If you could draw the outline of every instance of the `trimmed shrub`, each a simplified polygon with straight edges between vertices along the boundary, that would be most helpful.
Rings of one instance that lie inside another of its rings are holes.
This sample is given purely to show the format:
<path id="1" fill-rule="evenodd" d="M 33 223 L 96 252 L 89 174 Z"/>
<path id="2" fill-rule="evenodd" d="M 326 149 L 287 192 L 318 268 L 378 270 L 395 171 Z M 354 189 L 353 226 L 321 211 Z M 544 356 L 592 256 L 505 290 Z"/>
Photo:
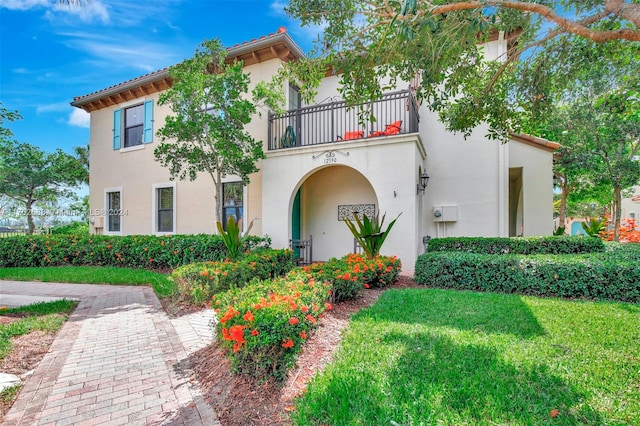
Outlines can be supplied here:
<path id="1" fill-rule="evenodd" d="M 449 251 L 456 251 L 483 254 L 574 254 L 604 252 L 605 248 L 603 241 L 597 238 L 589 238 L 582 236 L 546 236 L 542 237 L 518 237 L 508 238 L 498 237 L 494 238 L 474 237 L 435 238 L 430 240 L 428 246 L 428 252 Z"/>
<path id="2" fill-rule="evenodd" d="M 282 276 L 294 268 L 293 253 L 289 248 L 284 250 L 262 249 L 250 253 L 246 256 L 236 261 L 203 262 L 190 264 L 179 267 L 172 272 L 171 277 L 176 284 L 178 297 L 197 305 L 201 305 L 207 302 L 212 295 L 229 289 L 244 287 L 251 279 L 264 280 Z"/>
<path id="3" fill-rule="evenodd" d="M 159 236 L 147 235 L 117 236 L 91 235 L 65 235 L 19 236 L 0 239 L 0 267 L 32 267 L 70 265 L 115 266 L 152 269 L 167 269 L 195 262 L 224 260 L 226 256 L 226 249 L 220 236 L 203 234 L 193 235 Z M 251 236 L 245 242 L 244 251 L 270 247 L 270 239 Z"/>
<path id="4" fill-rule="evenodd" d="M 524 294 L 540 296 L 617 300 L 636 303 L 640 302 L 640 262 L 636 260 L 623 260 L 626 255 L 630 259 L 635 255 L 622 252 L 616 256 L 601 254 L 567 255 L 540 255 L 532 256 L 510 255 L 495 256 L 460 252 L 435 252 L 422 255 L 418 258 L 415 268 L 415 280 L 420 284 L 436 287 Z"/>
<path id="5" fill-rule="evenodd" d="M 212 305 L 219 319 L 216 325 L 216 333 L 217 339 L 230 357 L 234 371 L 265 381 L 271 378 L 281 381 L 286 377 L 287 369 L 294 364 L 295 360 L 310 332 L 316 326 L 324 311 L 332 306 L 327 302 L 330 292 L 330 284 L 316 281 L 311 274 L 297 269 L 285 277 L 269 281 L 253 282 L 248 287 L 231 289 L 227 292 L 215 295 L 212 300 Z"/>
<path id="6" fill-rule="evenodd" d="M 89 235 L 89 225 L 85 222 L 75 221 L 67 224 L 59 225 L 51 229 L 50 232 L 51 234 L 64 235 L 76 235 L 80 236 Z"/>

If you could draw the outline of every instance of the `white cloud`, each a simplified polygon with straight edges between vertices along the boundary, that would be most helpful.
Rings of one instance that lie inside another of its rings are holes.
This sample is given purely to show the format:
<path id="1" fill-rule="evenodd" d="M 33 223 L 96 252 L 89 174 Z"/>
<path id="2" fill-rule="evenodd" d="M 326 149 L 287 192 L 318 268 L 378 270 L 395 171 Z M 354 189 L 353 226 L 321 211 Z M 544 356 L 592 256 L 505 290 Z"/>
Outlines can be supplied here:
<path id="1" fill-rule="evenodd" d="M 52 9 L 46 12 L 45 17 L 46 18 L 52 21 L 58 20 L 62 14 L 78 17 L 82 21 L 88 23 L 97 20 L 101 21 L 104 25 L 110 23 L 110 16 L 108 8 L 98 0 L 92 0 L 92 1 L 78 5 L 67 5 L 57 2 L 54 5 Z"/>
<path id="2" fill-rule="evenodd" d="M 74 108 L 69 117 L 68 124 L 73 126 L 85 128 L 90 128 L 90 114 L 78 108 Z"/>
<path id="3" fill-rule="evenodd" d="M 57 112 L 66 110 L 69 108 L 69 104 L 66 102 L 59 102 L 57 103 L 48 104 L 42 105 L 38 105 L 36 108 L 36 113 L 38 114 L 52 112 Z"/>
<path id="4" fill-rule="evenodd" d="M 134 35 L 124 34 L 119 34 L 119 43 L 114 44 L 112 38 L 91 33 L 75 32 L 58 34 L 66 38 L 65 45 L 89 55 L 86 61 L 93 67 L 120 67 L 133 68 L 147 72 L 153 71 L 174 63 L 181 57 L 175 50 L 175 47 L 166 44 L 146 41 Z"/>
<path id="5" fill-rule="evenodd" d="M 45 7 L 49 7 L 51 4 L 49 0 L 0 0 L 0 8 L 4 8 L 12 10 L 19 10 L 23 11 L 31 9 Z"/>
<path id="6" fill-rule="evenodd" d="M 19 67 L 21 68 L 14 68 L 12 71 L 17 74 L 28 74 L 29 72 L 29 70 L 25 68 Z"/>

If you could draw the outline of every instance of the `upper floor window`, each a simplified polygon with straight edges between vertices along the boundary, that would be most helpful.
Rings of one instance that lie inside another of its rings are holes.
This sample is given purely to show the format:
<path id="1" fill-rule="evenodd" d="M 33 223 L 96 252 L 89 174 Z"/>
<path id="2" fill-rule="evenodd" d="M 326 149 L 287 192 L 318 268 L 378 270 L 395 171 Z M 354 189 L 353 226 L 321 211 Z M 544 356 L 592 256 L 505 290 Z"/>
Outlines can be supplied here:
<path id="1" fill-rule="evenodd" d="M 143 142 L 143 133 L 144 109 L 143 104 L 134 106 L 125 109 L 124 132 L 124 146 L 125 148 L 142 144 Z"/>
<path id="2" fill-rule="evenodd" d="M 154 121 L 153 114 L 153 99 L 138 105 L 134 105 L 120 109 L 114 110 L 113 123 L 113 150 L 119 150 L 122 148 L 128 148 L 153 142 L 153 125 Z"/>

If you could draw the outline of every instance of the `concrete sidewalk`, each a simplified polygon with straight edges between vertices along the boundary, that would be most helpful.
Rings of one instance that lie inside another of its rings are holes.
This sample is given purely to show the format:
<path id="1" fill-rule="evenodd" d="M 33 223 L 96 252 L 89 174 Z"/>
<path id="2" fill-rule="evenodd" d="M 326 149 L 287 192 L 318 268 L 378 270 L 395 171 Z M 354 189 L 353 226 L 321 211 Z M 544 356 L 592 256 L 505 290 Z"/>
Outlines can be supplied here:
<path id="1" fill-rule="evenodd" d="M 174 320 L 175 325 L 168 319 L 152 289 L 145 287 L 43 283 L 0 281 L 0 293 L 11 295 L 62 297 L 80 299 L 79 305 L 57 336 L 50 350 L 23 386 L 18 398 L 4 420 L 3 425 L 219 425 L 216 415 L 190 380 L 190 367 L 187 360 L 189 354 L 209 343 L 213 338 L 208 324 L 213 314 L 210 310 Z"/>

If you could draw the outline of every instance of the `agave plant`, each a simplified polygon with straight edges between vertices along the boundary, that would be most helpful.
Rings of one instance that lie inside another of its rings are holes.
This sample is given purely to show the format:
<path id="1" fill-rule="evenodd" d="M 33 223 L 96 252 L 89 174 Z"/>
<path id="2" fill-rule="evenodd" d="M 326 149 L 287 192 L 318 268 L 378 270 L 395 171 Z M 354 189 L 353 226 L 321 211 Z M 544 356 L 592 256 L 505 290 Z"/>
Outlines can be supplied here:
<path id="1" fill-rule="evenodd" d="M 589 218 L 586 222 L 582 222 L 581 225 L 586 234 L 592 237 L 599 237 L 601 232 L 606 230 L 605 225 L 607 219 Z"/>
<path id="2" fill-rule="evenodd" d="M 382 220 L 379 220 L 379 213 L 374 216 L 372 221 L 364 214 L 362 220 L 358 217 L 357 213 L 354 213 L 354 222 L 345 218 L 345 223 L 355 238 L 362 248 L 367 258 L 371 259 L 378 255 L 383 244 L 393 226 L 401 214 L 401 213 L 391 222 L 384 231 L 382 229 L 386 215 L 383 215 Z"/>
<path id="3" fill-rule="evenodd" d="M 217 228 L 228 251 L 229 258 L 233 260 L 237 259 L 240 255 L 242 250 L 242 246 L 247 236 L 253 225 L 253 221 L 251 221 L 244 235 L 241 235 L 241 229 L 242 219 L 236 221 L 235 216 L 229 216 L 227 222 L 227 230 L 225 231 L 221 222 L 216 222 Z"/>

